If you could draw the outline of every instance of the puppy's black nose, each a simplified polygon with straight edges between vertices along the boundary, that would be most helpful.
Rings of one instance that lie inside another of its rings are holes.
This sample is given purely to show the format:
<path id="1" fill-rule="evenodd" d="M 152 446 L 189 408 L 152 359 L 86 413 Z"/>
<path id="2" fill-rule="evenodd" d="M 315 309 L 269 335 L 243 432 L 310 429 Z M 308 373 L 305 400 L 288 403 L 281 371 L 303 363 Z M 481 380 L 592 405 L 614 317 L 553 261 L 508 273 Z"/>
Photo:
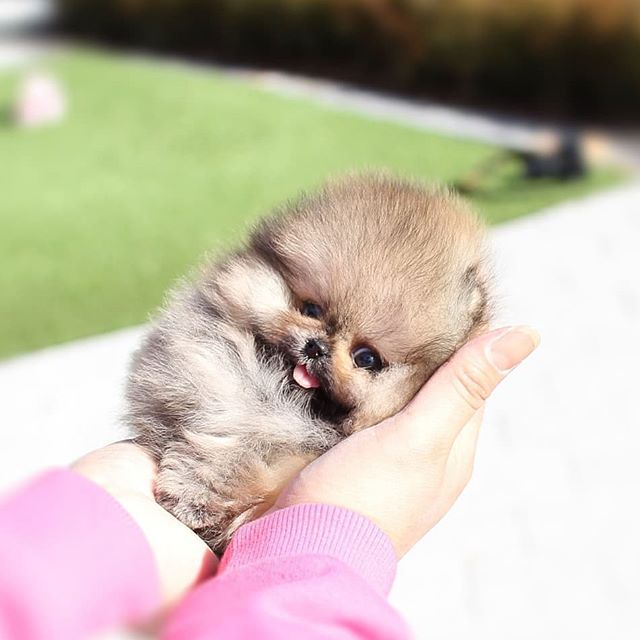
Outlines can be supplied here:
<path id="1" fill-rule="evenodd" d="M 311 359 L 317 359 L 324 356 L 328 353 L 328 345 L 321 340 L 317 339 L 310 339 L 305 345 L 304 352 L 307 357 Z"/>

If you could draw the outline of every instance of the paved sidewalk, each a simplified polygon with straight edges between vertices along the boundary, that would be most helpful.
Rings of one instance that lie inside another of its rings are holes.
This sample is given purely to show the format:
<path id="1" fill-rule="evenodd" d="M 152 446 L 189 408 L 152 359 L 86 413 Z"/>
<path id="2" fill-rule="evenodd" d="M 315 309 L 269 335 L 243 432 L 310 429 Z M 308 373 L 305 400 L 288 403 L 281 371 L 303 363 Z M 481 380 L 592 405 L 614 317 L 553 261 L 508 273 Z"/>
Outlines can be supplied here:
<path id="1" fill-rule="evenodd" d="M 478 140 L 494 145 L 502 145 L 513 148 L 531 149 L 541 134 L 550 130 L 548 125 L 536 124 L 487 112 L 446 105 L 427 100 L 415 100 L 383 94 L 340 82 L 306 77 L 279 71 L 257 71 L 242 68 L 222 67 L 225 72 L 251 81 L 270 91 L 311 100 L 337 109 L 356 112 L 370 118 L 400 123 L 420 129 L 435 131 L 452 137 Z"/>
<path id="2" fill-rule="evenodd" d="M 0 0 L 0 36 L 4 33 L 21 31 L 42 25 L 48 22 L 52 18 L 54 11 L 53 0 Z"/>
<path id="3" fill-rule="evenodd" d="M 391 599 L 407 618 L 419 639 L 567 640 L 571 638 L 630 640 L 638 638 L 638 603 L 640 599 L 640 515 L 637 508 L 640 485 L 640 418 L 635 404 L 640 333 L 640 185 L 635 184 L 504 225 L 493 230 L 504 320 L 534 324 L 544 339 L 538 352 L 500 388 L 488 408 L 474 480 L 455 508 L 401 564 Z M 137 328 L 50 349 L 0 364 L 4 428 L 0 459 L 1 488 L 49 464 L 64 464 L 86 450 L 126 435 L 117 421 L 122 409 L 122 386 L 127 362 L 142 330 Z"/>
<path id="4" fill-rule="evenodd" d="M 35 30 L 49 23 L 53 15 L 53 2 L 49 0 L 0 0 L 0 71 L 32 63 L 42 57 L 51 50 L 52 44 L 40 39 L 34 40 L 30 35 Z"/>

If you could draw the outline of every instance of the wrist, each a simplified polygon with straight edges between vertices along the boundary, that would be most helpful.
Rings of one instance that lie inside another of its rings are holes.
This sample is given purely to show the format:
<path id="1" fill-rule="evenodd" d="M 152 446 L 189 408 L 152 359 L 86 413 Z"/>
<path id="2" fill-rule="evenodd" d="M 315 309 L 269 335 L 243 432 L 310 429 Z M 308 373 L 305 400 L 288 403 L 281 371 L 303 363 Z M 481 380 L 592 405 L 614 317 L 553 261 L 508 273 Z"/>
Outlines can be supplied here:
<path id="1" fill-rule="evenodd" d="M 221 562 L 220 572 L 259 561 L 268 557 L 284 557 L 317 555 L 333 557 L 347 564 L 382 594 L 388 592 L 394 579 L 397 561 L 393 545 L 385 533 L 369 519 L 348 509 L 327 504 L 305 503 L 280 509 L 242 527 L 237 531 Z"/>

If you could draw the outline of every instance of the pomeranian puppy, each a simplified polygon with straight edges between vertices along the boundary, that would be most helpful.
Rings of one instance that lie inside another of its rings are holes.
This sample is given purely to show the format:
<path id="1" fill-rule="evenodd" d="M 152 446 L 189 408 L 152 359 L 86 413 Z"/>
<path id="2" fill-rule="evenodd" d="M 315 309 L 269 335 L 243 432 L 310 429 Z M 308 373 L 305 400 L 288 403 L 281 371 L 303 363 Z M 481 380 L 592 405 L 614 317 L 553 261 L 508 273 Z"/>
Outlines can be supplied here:
<path id="1" fill-rule="evenodd" d="M 194 280 L 178 287 L 153 323 L 132 364 L 127 390 L 128 418 L 140 443 L 154 455 L 160 468 L 155 489 L 158 502 L 203 538 L 215 552 L 221 552 L 238 526 L 263 514 L 300 469 L 346 436 L 377 423 L 401 409 L 435 371 L 463 343 L 486 326 L 489 306 L 489 289 L 482 224 L 461 200 L 447 192 L 383 175 L 361 175 L 334 181 L 260 222 L 243 249 L 205 266 Z"/>

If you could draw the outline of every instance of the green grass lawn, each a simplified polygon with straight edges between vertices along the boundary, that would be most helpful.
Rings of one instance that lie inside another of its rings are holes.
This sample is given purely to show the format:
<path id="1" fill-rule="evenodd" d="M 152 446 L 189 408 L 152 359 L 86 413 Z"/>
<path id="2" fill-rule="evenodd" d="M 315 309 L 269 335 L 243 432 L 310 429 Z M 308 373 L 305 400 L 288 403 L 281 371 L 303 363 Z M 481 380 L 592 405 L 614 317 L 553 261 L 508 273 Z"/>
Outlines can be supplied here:
<path id="1" fill-rule="evenodd" d="M 328 175 L 352 168 L 387 167 L 404 174 L 440 181 L 458 177 L 495 150 L 487 145 L 452 139 L 333 110 L 301 100 L 285 98 L 219 75 L 78 50 L 49 63 L 68 88 L 71 114 L 62 125 L 39 130 L 16 130 L 6 121 L 0 122 L 0 357 L 142 322 L 159 303 L 166 288 L 206 251 L 226 246 L 242 234 L 247 222 L 303 189 L 317 184 Z M 613 172 L 601 172 L 584 181 L 571 184 L 543 183 L 531 186 L 519 181 L 512 168 L 504 171 L 475 205 L 493 223 L 532 212 L 557 201 L 590 191 L 617 180 Z M 0 108 L 6 105 L 17 81 L 14 75 L 0 75 Z"/>

